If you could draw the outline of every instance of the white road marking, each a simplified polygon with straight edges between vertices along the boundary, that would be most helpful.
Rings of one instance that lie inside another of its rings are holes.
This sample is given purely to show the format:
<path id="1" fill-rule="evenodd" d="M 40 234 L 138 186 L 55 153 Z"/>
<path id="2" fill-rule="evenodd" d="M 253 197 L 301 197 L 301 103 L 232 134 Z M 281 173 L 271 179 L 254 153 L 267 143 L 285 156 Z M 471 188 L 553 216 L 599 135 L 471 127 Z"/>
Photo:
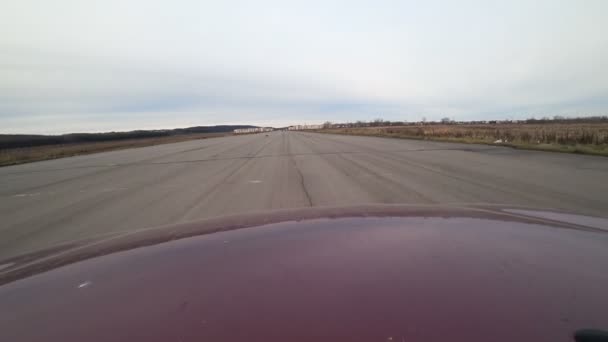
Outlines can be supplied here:
<path id="1" fill-rule="evenodd" d="M 86 281 L 82 283 L 77 286 L 78 289 L 79 287 L 79 289 L 87 287 L 93 283 L 90 281 Z"/>
<path id="2" fill-rule="evenodd" d="M 27 197 L 38 196 L 41 194 L 39 193 L 21 193 L 23 194 L 18 194 L 12 196 L 14 197 Z"/>

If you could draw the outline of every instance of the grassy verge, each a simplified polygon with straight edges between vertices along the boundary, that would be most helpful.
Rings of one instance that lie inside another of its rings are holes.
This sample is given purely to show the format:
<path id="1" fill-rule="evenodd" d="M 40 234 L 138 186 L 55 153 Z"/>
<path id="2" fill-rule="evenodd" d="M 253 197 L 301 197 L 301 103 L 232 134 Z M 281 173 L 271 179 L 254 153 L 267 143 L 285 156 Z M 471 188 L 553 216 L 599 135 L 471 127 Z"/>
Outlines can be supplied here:
<path id="1" fill-rule="evenodd" d="M 373 127 L 334 128 L 318 130 L 321 133 L 325 133 L 396 138 L 477 144 L 485 144 L 497 146 L 505 146 L 522 149 L 584 154 L 604 156 L 608 156 L 608 124 L 601 123 L 595 124 L 560 124 L 535 125 L 527 124 L 495 124 L 473 125 L 417 125 L 405 126 Z"/>
<path id="2" fill-rule="evenodd" d="M 0 151 L 0 166 L 5 166 L 58 158 L 124 149 L 166 144 L 192 140 L 212 138 L 221 136 L 232 135 L 232 133 L 200 133 L 198 134 L 189 134 L 149 138 L 144 138 L 112 141 L 85 143 L 77 143 L 53 145 L 19 148 L 4 149 Z"/>

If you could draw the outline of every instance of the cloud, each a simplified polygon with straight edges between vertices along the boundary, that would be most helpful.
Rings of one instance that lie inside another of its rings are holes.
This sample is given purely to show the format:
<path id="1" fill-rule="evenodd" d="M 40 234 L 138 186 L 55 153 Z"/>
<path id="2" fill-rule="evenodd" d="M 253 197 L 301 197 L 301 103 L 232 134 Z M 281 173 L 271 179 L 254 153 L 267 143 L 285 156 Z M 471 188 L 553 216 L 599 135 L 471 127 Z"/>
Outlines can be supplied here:
<path id="1" fill-rule="evenodd" d="M 608 58 L 608 24 L 601 15 L 608 10 L 607 2 L 512 1 L 490 4 L 485 1 L 444 2 L 366 1 L 253 2 L 225 1 L 214 3 L 191 1 L 162 2 L 150 1 L 117 1 L 95 2 L 58 0 L 48 4 L 23 0 L 10 2 L 0 16 L 0 133 L 91 131 L 154 128 L 227 123 L 279 125 L 307 122 L 369 120 L 378 117 L 397 120 L 418 120 L 423 116 L 432 119 L 448 116 L 463 119 L 525 117 L 539 113 L 569 115 L 606 114 L 608 89 Z"/>

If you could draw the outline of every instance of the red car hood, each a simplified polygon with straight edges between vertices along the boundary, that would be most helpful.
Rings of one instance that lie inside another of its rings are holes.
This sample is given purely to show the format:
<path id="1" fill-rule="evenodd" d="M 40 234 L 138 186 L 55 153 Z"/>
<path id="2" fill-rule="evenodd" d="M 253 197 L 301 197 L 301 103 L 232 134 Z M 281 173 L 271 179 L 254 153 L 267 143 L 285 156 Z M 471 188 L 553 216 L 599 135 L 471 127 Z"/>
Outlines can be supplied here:
<path id="1" fill-rule="evenodd" d="M 450 341 L 570 341 L 577 328 L 608 328 L 608 234 L 602 229 L 607 220 L 556 213 L 486 208 L 454 208 L 378 206 L 373 207 L 314 209 L 240 216 L 141 231 L 109 238 L 72 244 L 6 261 L 0 277 L 0 335 L 4 341 Z"/>

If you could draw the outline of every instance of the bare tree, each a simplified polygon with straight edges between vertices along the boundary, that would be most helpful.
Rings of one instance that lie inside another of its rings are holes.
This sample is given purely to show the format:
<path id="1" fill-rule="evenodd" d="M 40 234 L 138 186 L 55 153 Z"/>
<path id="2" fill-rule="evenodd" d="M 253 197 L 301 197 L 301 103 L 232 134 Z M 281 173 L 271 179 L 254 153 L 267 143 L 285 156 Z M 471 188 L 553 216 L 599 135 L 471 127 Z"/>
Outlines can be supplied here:
<path id="1" fill-rule="evenodd" d="M 384 120 L 381 118 L 377 118 L 373 120 L 372 125 L 373 126 L 382 126 L 384 124 Z"/>

